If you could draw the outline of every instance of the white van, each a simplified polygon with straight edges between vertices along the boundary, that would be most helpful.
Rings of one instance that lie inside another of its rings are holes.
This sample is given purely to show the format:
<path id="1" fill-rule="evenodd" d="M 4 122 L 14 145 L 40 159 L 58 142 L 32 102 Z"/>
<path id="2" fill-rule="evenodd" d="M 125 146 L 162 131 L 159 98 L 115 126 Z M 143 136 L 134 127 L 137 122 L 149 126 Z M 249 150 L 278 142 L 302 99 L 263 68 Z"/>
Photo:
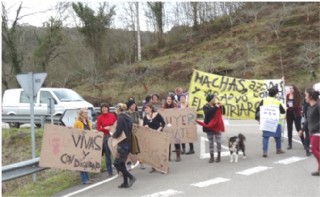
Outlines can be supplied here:
<path id="1" fill-rule="evenodd" d="M 48 105 L 49 103 L 49 99 L 54 99 L 54 109 L 53 116 L 61 116 L 66 109 L 72 109 L 85 108 L 90 109 L 94 117 L 94 106 L 90 103 L 84 100 L 79 94 L 74 91 L 70 89 L 64 88 L 40 88 L 40 89 L 37 95 L 34 99 L 34 115 L 49 115 L 49 109 Z M 2 114 L 13 115 L 30 115 L 30 102 L 28 97 L 23 89 L 9 89 L 5 90 L 2 101 Z M 10 123 L 8 126 L 18 128 L 20 127 L 20 123 Z"/>

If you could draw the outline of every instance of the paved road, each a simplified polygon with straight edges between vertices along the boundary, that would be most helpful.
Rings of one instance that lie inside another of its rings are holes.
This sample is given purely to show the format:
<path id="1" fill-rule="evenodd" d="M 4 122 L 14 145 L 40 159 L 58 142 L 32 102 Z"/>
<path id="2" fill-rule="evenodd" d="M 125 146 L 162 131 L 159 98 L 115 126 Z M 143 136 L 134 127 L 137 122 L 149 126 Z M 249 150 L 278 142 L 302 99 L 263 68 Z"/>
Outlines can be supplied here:
<path id="1" fill-rule="evenodd" d="M 108 179 L 106 173 L 102 173 L 97 179 L 96 177 L 94 184 L 88 186 L 78 185 L 56 194 L 55 196 L 136 196 L 150 197 L 171 196 L 282 196 L 306 196 L 311 197 L 320 195 L 320 177 L 313 177 L 309 174 L 316 169 L 316 162 L 313 156 L 306 157 L 298 136 L 294 134 L 294 140 L 293 149 L 289 151 L 285 150 L 287 146 L 287 139 L 284 137 L 283 146 L 286 153 L 279 155 L 276 154 L 274 138 L 270 138 L 269 145 L 269 153 L 268 158 L 262 158 L 262 138 L 256 121 L 241 121 L 230 121 L 230 125 L 226 127 L 226 131 L 223 136 L 223 145 L 227 147 L 227 138 L 236 135 L 240 132 L 246 136 L 247 158 L 243 159 L 241 154 L 238 163 L 230 163 L 228 153 L 224 154 L 220 163 L 208 164 L 208 148 L 205 134 L 201 132 L 201 127 L 198 128 L 198 141 L 195 145 L 196 154 L 190 155 L 183 155 L 181 162 L 170 161 L 170 172 L 166 175 L 159 173 L 149 173 L 150 167 L 144 170 L 139 169 L 139 167 L 134 168 L 131 172 L 138 179 L 130 189 L 119 189 L 116 187 L 122 183 L 122 178 L 117 176 Z M 225 147 L 223 151 L 228 151 Z"/>

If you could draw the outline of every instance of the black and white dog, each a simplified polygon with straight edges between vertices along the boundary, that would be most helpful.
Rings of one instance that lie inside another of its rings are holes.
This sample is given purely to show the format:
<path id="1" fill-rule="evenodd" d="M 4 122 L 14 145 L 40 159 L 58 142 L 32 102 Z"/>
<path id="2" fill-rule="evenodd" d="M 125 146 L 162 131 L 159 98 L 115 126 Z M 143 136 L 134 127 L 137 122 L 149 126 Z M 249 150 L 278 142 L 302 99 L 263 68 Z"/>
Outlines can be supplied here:
<path id="1" fill-rule="evenodd" d="M 238 162 L 238 157 L 240 149 L 243 153 L 243 158 L 245 158 L 246 157 L 245 152 L 245 145 L 244 143 L 246 139 L 244 135 L 240 133 L 239 132 L 238 136 L 234 136 L 230 138 L 229 137 L 229 142 L 230 158 L 230 162 Z"/>

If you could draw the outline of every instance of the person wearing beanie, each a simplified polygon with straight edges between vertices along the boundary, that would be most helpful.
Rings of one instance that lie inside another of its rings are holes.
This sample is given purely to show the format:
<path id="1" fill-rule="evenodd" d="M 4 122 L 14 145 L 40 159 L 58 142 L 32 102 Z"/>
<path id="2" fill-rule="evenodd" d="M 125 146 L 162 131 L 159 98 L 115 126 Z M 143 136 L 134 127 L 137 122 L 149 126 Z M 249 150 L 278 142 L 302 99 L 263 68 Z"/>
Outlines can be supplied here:
<path id="1" fill-rule="evenodd" d="M 130 116 L 132 120 L 133 124 L 141 125 L 140 124 L 140 115 L 138 111 L 137 110 L 137 106 L 134 99 L 130 98 L 126 104 L 127 105 L 127 109 L 126 114 Z M 127 165 L 127 169 L 130 170 L 131 170 L 131 167 L 132 163 L 128 158 Z M 140 163 L 140 167 L 141 169 L 145 169 L 144 165 L 143 164 L 141 160 Z"/>
<path id="2" fill-rule="evenodd" d="M 276 144 L 276 154 L 281 154 L 285 152 L 281 150 L 281 135 L 282 121 L 280 117 L 279 116 L 279 121 L 275 132 L 263 130 L 262 132 L 263 142 L 263 157 L 267 157 L 268 153 L 268 149 L 269 137 L 274 137 Z M 280 115 L 281 114 L 285 114 L 285 110 L 281 103 L 276 97 L 279 91 L 277 86 L 272 86 L 268 91 L 268 97 L 263 99 L 262 100 L 256 110 L 260 110 L 260 106 L 279 106 Z"/>
<path id="3" fill-rule="evenodd" d="M 221 139 L 222 133 L 224 130 L 224 125 L 222 117 L 222 107 L 219 102 L 218 104 L 216 101 L 214 94 L 209 94 L 206 96 L 206 100 L 208 103 L 203 106 L 204 118 L 204 122 L 196 121 L 196 122 L 202 126 L 203 126 L 203 132 L 206 132 L 209 142 L 209 148 L 210 156 L 209 163 L 213 163 L 214 161 L 214 142 L 216 142 L 217 148 L 217 157 L 216 162 L 220 162 L 221 158 Z"/>

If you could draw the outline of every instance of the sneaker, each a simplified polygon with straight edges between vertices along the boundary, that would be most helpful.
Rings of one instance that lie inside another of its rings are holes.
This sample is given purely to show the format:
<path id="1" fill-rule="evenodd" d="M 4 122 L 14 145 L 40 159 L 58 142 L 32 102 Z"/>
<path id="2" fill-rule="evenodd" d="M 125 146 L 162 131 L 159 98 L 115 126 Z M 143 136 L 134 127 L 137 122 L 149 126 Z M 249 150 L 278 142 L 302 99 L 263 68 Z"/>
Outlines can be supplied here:
<path id="1" fill-rule="evenodd" d="M 90 184 L 94 183 L 90 180 L 88 180 L 82 183 L 83 184 Z"/>
<path id="2" fill-rule="evenodd" d="M 130 188 L 136 180 L 136 179 L 133 175 L 132 179 L 129 179 L 128 188 Z"/>
<path id="3" fill-rule="evenodd" d="M 122 183 L 122 184 L 117 187 L 119 188 L 129 188 L 128 184 Z"/>
<path id="4" fill-rule="evenodd" d="M 314 172 L 312 172 L 311 175 L 314 176 L 320 176 L 320 172 L 318 171 Z"/>

